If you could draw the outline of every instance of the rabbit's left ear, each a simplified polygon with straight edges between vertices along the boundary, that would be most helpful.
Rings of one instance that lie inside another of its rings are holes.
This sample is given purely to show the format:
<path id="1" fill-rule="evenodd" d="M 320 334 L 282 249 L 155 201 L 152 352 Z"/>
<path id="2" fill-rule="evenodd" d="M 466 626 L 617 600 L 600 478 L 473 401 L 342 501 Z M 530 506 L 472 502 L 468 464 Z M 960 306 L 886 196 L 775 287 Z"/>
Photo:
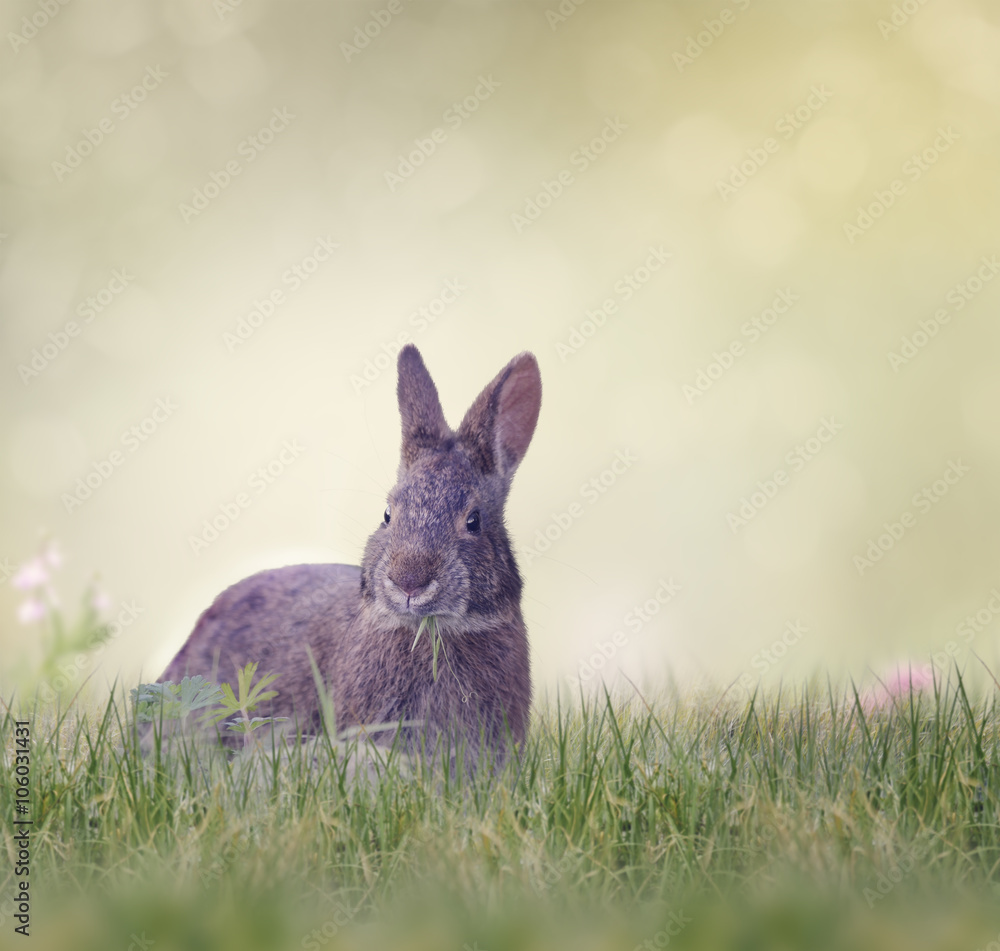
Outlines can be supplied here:
<path id="1" fill-rule="evenodd" d="M 479 468 L 486 473 L 498 472 L 504 479 L 509 480 L 526 452 L 536 426 L 541 403 L 541 380 L 537 361 L 533 354 L 526 352 L 515 357 L 478 396 L 466 414 L 458 431 L 459 440 L 469 447 Z"/>
<path id="2" fill-rule="evenodd" d="M 401 350 L 398 359 L 398 373 L 397 394 L 402 426 L 401 460 L 404 466 L 409 466 L 421 449 L 438 448 L 451 434 L 444 417 L 435 386 L 416 347 L 410 343 Z"/>

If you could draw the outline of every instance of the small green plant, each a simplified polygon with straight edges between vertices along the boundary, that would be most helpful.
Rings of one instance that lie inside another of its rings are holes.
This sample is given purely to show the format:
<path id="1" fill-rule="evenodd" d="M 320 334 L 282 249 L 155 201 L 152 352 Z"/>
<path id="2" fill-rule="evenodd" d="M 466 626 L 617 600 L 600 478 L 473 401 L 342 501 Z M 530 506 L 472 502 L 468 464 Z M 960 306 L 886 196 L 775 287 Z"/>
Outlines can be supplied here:
<path id="1" fill-rule="evenodd" d="M 202 722 L 219 724 L 225 721 L 225 726 L 231 731 L 242 734 L 244 738 L 244 748 L 248 748 L 252 742 L 252 734 L 261 727 L 267 724 L 287 720 L 287 717 L 269 717 L 249 716 L 259 704 L 278 695 L 278 690 L 264 690 L 277 679 L 280 674 L 270 673 L 262 676 L 257 683 L 252 684 L 258 665 L 255 661 L 245 665 L 241 670 L 237 670 L 237 694 L 229 683 L 220 684 L 222 708 L 218 710 L 207 713 L 202 717 Z M 226 720 L 235 714 L 240 714 L 234 719 Z"/>
<path id="2" fill-rule="evenodd" d="M 228 730 L 244 735 L 244 749 L 251 745 L 253 732 L 267 724 L 287 720 L 287 717 L 263 717 L 250 715 L 261 703 L 278 695 L 276 690 L 264 690 L 278 678 L 278 674 L 270 672 L 253 685 L 258 663 L 252 662 L 237 670 L 237 692 L 227 683 L 216 684 L 199 675 L 184 678 L 180 683 L 166 682 L 140 685 L 129 692 L 137 722 L 157 722 L 161 720 L 184 720 L 195 711 L 216 705 L 220 706 L 203 714 L 199 719 L 202 724 L 225 725 Z"/>
<path id="3" fill-rule="evenodd" d="M 182 720 L 196 710 L 222 702 L 224 694 L 220 687 L 200 675 L 185 677 L 178 685 L 172 682 L 141 684 L 129 692 L 137 722 L 157 722 L 161 717 L 165 720 Z"/>

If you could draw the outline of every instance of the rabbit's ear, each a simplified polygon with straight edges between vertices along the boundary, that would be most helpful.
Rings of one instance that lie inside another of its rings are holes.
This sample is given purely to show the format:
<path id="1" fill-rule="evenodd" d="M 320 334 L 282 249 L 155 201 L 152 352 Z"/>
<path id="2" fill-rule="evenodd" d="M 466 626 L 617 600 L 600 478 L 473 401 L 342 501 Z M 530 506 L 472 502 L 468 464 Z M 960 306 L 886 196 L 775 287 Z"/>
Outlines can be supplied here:
<path id="1" fill-rule="evenodd" d="M 402 424 L 402 441 L 401 458 L 404 466 L 410 465 L 420 449 L 436 447 L 451 434 L 444 417 L 435 385 L 428 372 L 416 347 L 410 343 L 401 350 L 398 359 L 398 376 L 397 395 Z"/>
<path id="2" fill-rule="evenodd" d="M 506 479 L 510 478 L 526 452 L 537 422 L 541 399 L 541 380 L 537 361 L 533 354 L 526 352 L 514 358 L 480 394 L 467 412 L 458 432 L 459 439 L 472 449 L 479 467 L 486 473 L 497 471 Z"/>

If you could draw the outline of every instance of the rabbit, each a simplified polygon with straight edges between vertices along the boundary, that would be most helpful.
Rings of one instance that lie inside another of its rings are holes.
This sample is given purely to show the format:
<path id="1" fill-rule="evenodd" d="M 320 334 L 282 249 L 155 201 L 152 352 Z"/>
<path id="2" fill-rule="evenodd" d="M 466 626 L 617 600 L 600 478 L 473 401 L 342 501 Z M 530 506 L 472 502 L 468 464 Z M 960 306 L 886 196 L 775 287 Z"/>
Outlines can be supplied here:
<path id="1" fill-rule="evenodd" d="M 476 398 L 456 431 L 446 424 L 435 386 L 416 347 L 410 343 L 399 352 L 397 394 L 402 426 L 401 456 L 395 486 L 390 490 L 382 520 L 365 544 L 361 567 L 333 564 L 303 564 L 261 571 L 225 589 L 199 618 L 190 636 L 159 679 L 174 682 L 194 673 L 235 683 L 234 669 L 257 660 L 259 674 L 279 673 L 272 686 L 279 694 L 256 711 L 259 716 L 288 717 L 304 735 L 323 730 L 322 706 L 307 648 L 312 654 L 332 705 L 337 730 L 402 723 L 407 751 L 425 751 L 443 738 L 462 745 L 470 766 L 485 752 L 502 764 L 509 739 L 519 745 L 526 735 L 532 694 L 528 640 L 520 606 L 522 582 L 504 523 L 504 509 L 512 478 L 532 439 L 541 404 L 541 378 L 535 356 L 526 351 L 513 358 Z M 388 744 L 396 734 L 383 727 L 375 741 Z M 420 623 L 433 617 L 440 639 L 435 661 L 434 628 Z"/>

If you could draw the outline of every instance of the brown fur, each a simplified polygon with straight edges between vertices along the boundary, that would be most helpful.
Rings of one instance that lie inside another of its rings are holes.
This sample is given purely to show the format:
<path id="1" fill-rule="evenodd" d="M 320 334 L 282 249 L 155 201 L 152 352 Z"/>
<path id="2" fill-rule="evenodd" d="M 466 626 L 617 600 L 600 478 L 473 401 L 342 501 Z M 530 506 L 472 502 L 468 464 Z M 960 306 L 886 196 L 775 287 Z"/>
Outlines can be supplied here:
<path id="1" fill-rule="evenodd" d="M 306 647 L 310 649 L 332 699 L 338 729 L 413 720 L 424 724 L 405 733 L 411 749 L 442 736 L 465 741 L 467 756 L 479 753 L 481 739 L 501 759 L 506 735 L 522 741 L 527 728 L 531 696 L 528 643 L 520 606 L 522 584 L 503 522 L 504 506 L 512 478 L 532 438 L 540 406 L 541 384 L 537 361 L 529 352 L 516 356 L 478 396 L 456 432 L 445 423 L 437 392 L 417 349 L 410 344 L 398 355 L 398 397 L 402 426 L 401 459 L 395 487 L 388 493 L 392 517 L 369 537 L 360 568 L 343 565 L 298 565 L 260 572 L 226 589 L 201 616 L 189 638 L 160 678 L 176 682 L 194 673 L 235 683 L 234 668 L 257 660 L 259 673 L 278 672 L 277 695 L 259 714 L 292 717 L 306 734 L 321 729 L 320 703 Z M 434 615 L 444 640 L 435 682 L 432 673 L 432 636 L 426 627 L 412 652 L 420 618 Z M 480 514 L 480 531 L 470 531 L 467 520 L 474 510 Z"/>

